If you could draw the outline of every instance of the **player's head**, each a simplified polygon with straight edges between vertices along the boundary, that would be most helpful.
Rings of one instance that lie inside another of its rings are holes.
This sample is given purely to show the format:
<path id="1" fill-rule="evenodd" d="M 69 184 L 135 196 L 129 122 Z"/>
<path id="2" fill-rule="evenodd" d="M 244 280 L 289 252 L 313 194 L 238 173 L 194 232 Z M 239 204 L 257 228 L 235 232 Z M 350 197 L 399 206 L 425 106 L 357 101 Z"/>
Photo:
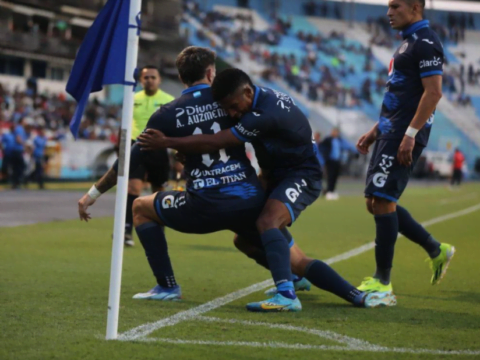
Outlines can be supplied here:
<path id="1" fill-rule="evenodd" d="M 204 47 L 191 46 L 186 48 L 177 56 L 176 64 L 181 82 L 189 87 L 197 83 L 205 83 L 211 86 L 216 74 L 215 62 L 216 58 L 216 52 Z"/>
<path id="2" fill-rule="evenodd" d="M 331 132 L 331 136 L 335 138 L 339 137 L 340 134 L 340 130 L 337 128 L 333 128 Z"/>
<path id="3" fill-rule="evenodd" d="M 250 78 L 246 73 L 239 69 L 227 69 L 218 74 L 212 85 L 212 92 L 214 100 L 219 102 L 224 109 L 232 118 L 238 119 L 248 112 L 252 109 L 253 101 L 255 94 L 254 86 Z"/>
<path id="4" fill-rule="evenodd" d="M 416 22 L 421 20 L 423 17 L 423 13 L 425 6 L 425 0 L 389 0 L 387 16 L 389 17 L 391 27 L 394 29 L 401 30 Z"/>
<path id="5" fill-rule="evenodd" d="M 161 80 L 159 69 L 156 67 L 151 65 L 147 65 L 141 69 L 140 74 L 140 83 L 142 84 L 143 88 L 147 94 L 154 94 L 160 86 Z"/>

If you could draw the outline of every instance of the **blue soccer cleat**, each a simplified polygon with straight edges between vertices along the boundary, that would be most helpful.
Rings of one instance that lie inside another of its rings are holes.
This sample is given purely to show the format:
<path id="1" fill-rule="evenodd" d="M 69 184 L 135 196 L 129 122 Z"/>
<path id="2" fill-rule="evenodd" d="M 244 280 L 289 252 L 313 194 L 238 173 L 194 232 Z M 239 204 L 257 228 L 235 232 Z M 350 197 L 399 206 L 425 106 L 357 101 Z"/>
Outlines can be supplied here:
<path id="1" fill-rule="evenodd" d="M 363 305 L 366 308 L 371 308 L 386 307 L 395 306 L 397 303 L 396 296 L 390 291 L 385 292 L 377 292 L 367 293 L 364 298 Z"/>
<path id="2" fill-rule="evenodd" d="M 301 304 L 298 298 L 292 299 L 285 297 L 280 294 L 276 294 L 273 298 L 268 299 L 264 301 L 250 303 L 246 305 L 247 310 L 254 312 L 286 312 L 288 311 L 293 312 L 297 312 L 302 310 Z"/>
<path id="3" fill-rule="evenodd" d="M 178 285 L 172 288 L 165 288 L 158 285 L 149 291 L 145 293 L 139 293 L 133 296 L 133 299 L 148 300 L 174 301 L 181 300 L 181 287 Z"/>
<path id="4" fill-rule="evenodd" d="M 299 280 L 293 282 L 294 286 L 295 292 L 300 291 L 310 291 L 312 284 L 304 277 Z M 265 295 L 273 297 L 277 294 L 277 288 L 275 287 L 265 291 Z"/>

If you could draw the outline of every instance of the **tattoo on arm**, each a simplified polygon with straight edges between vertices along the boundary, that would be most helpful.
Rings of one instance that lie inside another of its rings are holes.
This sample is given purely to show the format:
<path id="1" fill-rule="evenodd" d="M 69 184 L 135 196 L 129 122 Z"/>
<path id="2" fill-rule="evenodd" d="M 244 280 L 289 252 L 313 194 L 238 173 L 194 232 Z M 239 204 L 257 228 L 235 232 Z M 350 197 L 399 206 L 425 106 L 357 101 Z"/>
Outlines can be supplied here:
<path id="1" fill-rule="evenodd" d="M 113 167 L 108 170 L 108 171 L 95 185 L 99 192 L 103 194 L 117 184 L 117 173 Z"/>

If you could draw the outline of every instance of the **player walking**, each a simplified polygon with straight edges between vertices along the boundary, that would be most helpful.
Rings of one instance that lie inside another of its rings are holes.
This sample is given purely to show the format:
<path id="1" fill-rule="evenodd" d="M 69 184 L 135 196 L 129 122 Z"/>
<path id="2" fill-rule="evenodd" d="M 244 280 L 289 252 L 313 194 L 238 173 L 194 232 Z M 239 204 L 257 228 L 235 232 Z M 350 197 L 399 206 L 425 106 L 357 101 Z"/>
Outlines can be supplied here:
<path id="1" fill-rule="evenodd" d="M 367 209 L 374 216 L 376 227 L 376 239 L 375 256 L 377 267 L 374 276 L 366 278 L 358 289 L 370 292 L 378 291 L 387 292 L 392 290 L 390 275 L 398 232 L 424 248 L 430 257 L 433 274 L 431 284 L 437 284 L 445 274 L 455 250 L 452 245 L 437 242 L 418 222 L 414 220 L 408 211 L 397 203 L 407 185 L 414 166 L 427 144 L 434 117 L 435 109 L 442 95 L 442 73 L 444 58 L 443 47 L 437 35 L 429 26 L 429 20 L 422 20 L 426 0 L 389 0 L 388 15 L 392 28 L 401 30 L 403 40 L 390 62 L 388 79 L 379 121 L 370 131 L 359 139 L 357 146 L 360 153 L 367 154 L 371 145 L 376 142 L 368 169 L 365 192 Z"/>

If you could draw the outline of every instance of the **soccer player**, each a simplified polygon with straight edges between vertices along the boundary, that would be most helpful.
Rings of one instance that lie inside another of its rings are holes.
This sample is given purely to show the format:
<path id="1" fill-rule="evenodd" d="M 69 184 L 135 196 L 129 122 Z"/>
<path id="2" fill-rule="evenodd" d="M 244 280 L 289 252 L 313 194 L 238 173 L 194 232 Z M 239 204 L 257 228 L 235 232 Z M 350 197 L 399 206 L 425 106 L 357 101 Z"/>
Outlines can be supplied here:
<path id="1" fill-rule="evenodd" d="M 376 245 L 375 249 L 376 271 L 373 277 L 366 277 L 358 289 L 369 292 L 380 291 L 392 291 L 390 276 L 394 253 L 394 246 L 399 232 L 412 241 L 423 247 L 430 257 L 433 274 L 431 281 L 432 285 L 439 283 L 445 273 L 455 250 L 453 246 L 436 241 L 418 222 L 414 220 L 408 211 L 397 203 L 406 187 L 414 166 L 427 144 L 434 117 L 435 109 L 442 95 L 442 68 L 444 60 L 443 47 L 436 33 L 432 31 L 427 20 L 422 20 L 425 0 L 389 0 L 388 14 L 392 28 L 402 31 L 403 42 L 396 51 L 390 63 L 388 79 L 379 121 L 372 129 L 358 140 L 357 147 L 360 153 L 367 154 L 371 145 L 376 142 L 368 169 L 365 193 L 367 210 L 374 215 L 376 227 Z"/>
<path id="2" fill-rule="evenodd" d="M 15 126 L 12 124 L 9 132 L 4 132 L 0 138 L 0 142 L 2 150 L 3 155 L 1 171 L 2 179 L 4 182 L 8 182 L 9 178 L 10 169 L 11 161 L 11 156 L 15 145 L 15 141 L 14 130 Z"/>
<path id="3" fill-rule="evenodd" d="M 134 99 L 134 106 L 132 124 L 132 143 L 136 140 L 145 127 L 152 114 L 162 106 L 174 100 L 173 96 L 161 90 L 159 87 L 161 83 L 161 77 L 158 68 L 154 66 L 144 66 L 140 72 L 140 79 L 143 89 L 135 94 Z M 155 155 L 158 161 L 155 171 L 148 172 L 143 165 L 139 166 L 135 172 L 130 175 L 128 187 L 127 206 L 125 228 L 125 246 L 135 246 L 132 238 L 133 222 L 133 217 L 132 212 L 133 202 L 140 196 L 143 186 L 143 182 L 146 180 L 151 183 L 152 192 L 163 190 L 163 186 L 168 180 L 170 168 L 169 157 L 166 149 L 158 150 Z"/>
<path id="4" fill-rule="evenodd" d="M 265 312 L 283 310 L 297 311 L 301 309 L 301 305 L 295 293 L 290 263 L 289 239 L 285 235 L 285 227 L 292 224 L 304 209 L 318 198 L 321 190 L 321 171 L 317 155 L 317 147 L 312 141 L 312 132 L 308 120 L 289 96 L 271 89 L 261 88 L 254 85 L 248 75 L 239 69 L 228 69 L 219 74 L 215 79 L 212 86 L 213 97 L 231 117 L 240 122 L 225 130 L 218 129 L 214 135 L 196 132 L 194 136 L 181 137 L 171 136 L 149 128 L 139 138 L 140 146 L 146 150 L 162 147 L 174 148 L 185 154 L 201 153 L 206 154 L 237 148 L 247 142 L 252 142 L 262 170 L 266 170 L 263 175 L 268 185 L 269 196 L 261 213 L 256 222 L 257 229 L 261 235 L 261 244 L 256 243 L 249 251 L 242 248 L 248 246 L 248 238 L 240 234 L 236 241 L 236 246 L 259 263 L 270 269 L 276 286 L 275 296 L 267 300 L 248 304 L 246 309 Z M 318 260 L 309 259 L 302 255 L 299 268 L 294 271 L 300 276 L 304 276 L 315 285 L 322 289 L 332 292 L 348 301 L 361 305 L 370 306 L 374 300 L 377 305 L 395 305 L 394 294 L 379 294 L 375 299 L 369 298 L 348 283 L 326 264 Z"/>
<path id="5" fill-rule="evenodd" d="M 33 141 L 34 148 L 32 156 L 35 162 L 35 167 L 34 171 L 32 175 L 33 180 L 37 182 L 40 189 L 44 189 L 44 169 L 45 161 L 44 163 L 45 154 L 45 150 L 47 143 L 47 138 L 45 137 L 45 133 L 43 127 L 38 127 L 37 130 L 38 132 L 36 136 Z"/>

